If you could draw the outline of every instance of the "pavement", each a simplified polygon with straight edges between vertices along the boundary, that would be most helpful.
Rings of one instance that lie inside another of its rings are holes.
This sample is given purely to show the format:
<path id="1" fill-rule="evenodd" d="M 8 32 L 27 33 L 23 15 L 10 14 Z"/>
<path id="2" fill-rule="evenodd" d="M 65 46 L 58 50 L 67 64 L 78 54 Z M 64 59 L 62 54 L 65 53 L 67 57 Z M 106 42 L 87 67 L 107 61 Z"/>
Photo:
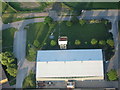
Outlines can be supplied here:
<path id="1" fill-rule="evenodd" d="M 2 27 L 0 25 L 0 30 L 3 30 L 8 28 L 13 27 L 19 30 L 15 32 L 14 43 L 14 53 L 18 60 L 18 65 L 19 69 L 18 70 L 17 79 L 16 88 L 20 88 L 22 87 L 22 83 L 24 79 L 27 75 L 29 70 L 35 67 L 35 62 L 31 63 L 26 61 L 25 57 L 26 55 L 26 30 L 25 32 L 24 28 L 27 24 L 39 22 L 43 22 L 44 20 L 44 18 L 37 18 L 33 19 L 23 20 L 15 22 L 8 24 L 3 24 Z M 100 18 L 109 19 L 112 23 L 112 27 L 111 32 L 113 33 L 113 37 L 115 41 L 115 47 L 116 51 L 118 50 L 118 26 L 116 25 L 118 22 L 118 18 L 115 17 L 118 17 L 118 10 L 94 10 L 92 11 L 84 11 L 82 15 L 77 18 L 82 19 L 102 19 Z M 99 85 L 103 86 L 105 85 L 117 87 L 118 86 L 118 82 L 116 82 L 109 84 L 111 82 L 104 82 L 106 81 L 99 83 L 99 81 L 95 82 L 94 83 L 94 84 L 99 86 Z M 71 17 L 62 17 L 62 20 L 61 17 L 56 18 L 55 16 L 54 20 L 59 21 L 59 20 L 61 21 L 65 20 L 64 21 L 70 20 Z M 83 83 L 84 82 L 77 82 L 81 84 L 79 85 L 85 85 L 85 83 L 87 83 L 89 86 L 88 82 Z M 118 60 L 117 56 L 115 56 L 117 58 L 113 59 L 113 60 L 117 60 L 118 62 Z M 118 53 L 117 51 L 115 54 L 115 55 L 119 54 Z M 111 68 L 112 68 L 112 65 L 108 66 Z M 113 62 L 111 62 L 113 61 L 109 62 L 113 64 Z M 117 67 L 117 64 L 113 65 L 115 66 L 116 65 Z"/>

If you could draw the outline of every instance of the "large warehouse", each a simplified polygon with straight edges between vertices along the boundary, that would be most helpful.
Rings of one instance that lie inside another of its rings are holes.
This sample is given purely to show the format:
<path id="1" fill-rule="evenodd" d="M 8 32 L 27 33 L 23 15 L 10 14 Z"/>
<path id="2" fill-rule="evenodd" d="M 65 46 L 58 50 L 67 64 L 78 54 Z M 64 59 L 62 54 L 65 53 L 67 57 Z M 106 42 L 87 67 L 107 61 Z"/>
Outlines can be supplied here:
<path id="1" fill-rule="evenodd" d="M 66 81 L 69 80 L 102 80 L 104 79 L 104 77 L 103 60 L 102 49 L 75 49 L 71 50 L 39 50 L 37 53 L 36 71 L 36 81 L 43 81 L 64 80 Z"/>

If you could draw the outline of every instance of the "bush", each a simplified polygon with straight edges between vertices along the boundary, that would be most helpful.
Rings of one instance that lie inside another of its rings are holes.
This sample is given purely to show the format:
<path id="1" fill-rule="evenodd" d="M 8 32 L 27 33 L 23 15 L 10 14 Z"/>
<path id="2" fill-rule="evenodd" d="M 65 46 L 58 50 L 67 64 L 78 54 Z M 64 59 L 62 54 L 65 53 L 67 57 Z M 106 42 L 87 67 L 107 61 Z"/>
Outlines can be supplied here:
<path id="1" fill-rule="evenodd" d="M 32 61 L 34 61 L 36 57 L 36 50 L 35 49 L 31 47 L 32 48 L 29 48 L 27 59 L 27 60 Z"/>
<path id="2" fill-rule="evenodd" d="M 107 43 L 103 40 L 100 40 L 99 43 L 101 45 L 105 45 Z"/>
<path id="3" fill-rule="evenodd" d="M 25 78 L 23 84 L 23 88 L 35 88 L 36 86 L 36 85 L 35 82 L 36 84 L 35 80 L 36 82 L 35 78 L 35 74 L 31 71 L 29 75 Z"/>
<path id="4" fill-rule="evenodd" d="M 48 17 L 45 17 L 44 23 L 47 24 L 49 24 L 53 22 L 53 19 L 51 17 L 47 16 Z"/>
<path id="5" fill-rule="evenodd" d="M 9 68 L 6 69 L 6 70 L 11 76 L 16 77 L 17 71 L 17 69 L 9 67 Z"/>
<path id="6" fill-rule="evenodd" d="M 114 41 L 110 39 L 108 39 L 107 42 L 107 44 L 111 46 L 112 48 L 114 45 Z"/>
<path id="7" fill-rule="evenodd" d="M 93 45 L 97 44 L 98 41 L 96 39 L 92 39 L 91 42 L 92 46 Z"/>
<path id="8" fill-rule="evenodd" d="M 55 40 L 51 40 L 50 44 L 51 46 L 55 46 L 57 44 Z"/>
<path id="9" fill-rule="evenodd" d="M 38 48 L 40 44 L 38 40 L 35 40 L 33 44 L 34 46 Z"/>
<path id="10" fill-rule="evenodd" d="M 79 20 L 80 25 L 82 25 L 86 24 L 86 20 L 80 19 L 82 20 Z"/>
<path id="11" fill-rule="evenodd" d="M 67 21 L 66 24 L 68 27 L 72 26 L 73 23 L 71 21 Z"/>
<path id="12" fill-rule="evenodd" d="M 6 70 L 8 74 L 11 74 L 9 75 L 15 77 L 17 72 L 17 69 L 16 60 L 11 52 L 5 52 L 0 54 L 0 58 L 2 58 L 0 61 L 2 65 L 6 66 L 7 69 Z"/>
<path id="13" fill-rule="evenodd" d="M 80 40 L 75 40 L 75 45 L 80 45 L 81 44 Z"/>
<path id="14" fill-rule="evenodd" d="M 90 20 L 89 23 L 99 23 L 101 21 L 97 20 Z"/>
<path id="15" fill-rule="evenodd" d="M 111 69 L 107 74 L 108 78 L 108 80 L 113 81 L 118 79 L 118 76 L 116 70 Z"/>

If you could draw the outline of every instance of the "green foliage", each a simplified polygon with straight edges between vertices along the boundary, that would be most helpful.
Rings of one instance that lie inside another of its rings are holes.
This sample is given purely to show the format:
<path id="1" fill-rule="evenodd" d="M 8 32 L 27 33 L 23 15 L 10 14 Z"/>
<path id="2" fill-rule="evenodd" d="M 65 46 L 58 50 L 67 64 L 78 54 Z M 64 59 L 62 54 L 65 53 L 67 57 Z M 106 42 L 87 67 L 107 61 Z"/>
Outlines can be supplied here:
<path id="1" fill-rule="evenodd" d="M 57 44 L 55 40 L 51 40 L 50 44 L 51 46 L 55 46 Z"/>
<path id="2" fill-rule="evenodd" d="M 93 45 L 97 44 L 98 41 L 96 39 L 92 39 L 91 42 L 92 46 Z"/>
<path id="3" fill-rule="evenodd" d="M 5 70 L 11 75 L 11 76 L 16 77 L 17 71 L 15 68 L 12 68 L 10 67 Z"/>
<path id="4" fill-rule="evenodd" d="M 28 55 L 27 59 L 31 61 L 34 61 L 36 56 L 36 51 L 32 46 L 30 49 L 29 47 Z"/>
<path id="5" fill-rule="evenodd" d="M 36 80 L 35 79 L 35 74 L 31 71 L 29 75 L 25 78 L 23 84 L 23 88 L 35 88 L 36 84 L 35 86 L 36 81 L 35 83 Z"/>
<path id="6" fill-rule="evenodd" d="M 99 23 L 101 21 L 97 20 L 91 20 L 88 22 L 92 24 L 93 23 Z"/>
<path id="7" fill-rule="evenodd" d="M 2 53 L 1 52 L 0 57 L 2 57 L 1 62 L 1 64 L 7 67 L 6 71 L 12 76 L 15 77 L 17 72 L 17 65 L 13 63 L 15 63 L 15 59 L 12 53 L 8 52 L 4 52 L 6 53 Z"/>
<path id="8" fill-rule="evenodd" d="M 111 69 L 107 74 L 109 80 L 112 81 L 119 79 L 118 78 L 118 76 L 116 70 Z"/>
<path id="9" fill-rule="evenodd" d="M 38 48 L 40 44 L 38 40 L 35 40 L 33 44 L 36 48 Z"/>
<path id="10" fill-rule="evenodd" d="M 82 25 L 86 24 L 86 20 L 80 19 L 82 20 L 79 20 L 80 25 Z"/>
<path id="11" fill-rule="evenodd" d="M 47 24 L 49 24 L 53 22 L 53 19 L 51 17 L 47 16 L 48 17 L 45 17 L 44 23 Z"/>
<path id="12" fill-rule="evenodd" d="M 80 40 L 75 40 L 75 45 L 80 45 L 81 44 Z"/>
<path id="13" fill-rule="evenodd" d="M 14 34 L 16 30 L 15 28 L 11 28 L 3 30 L 2 31 L 2 51 L 5 51 L 3 52 L 7 51 L 11 51 L 12 53 L 13 49 L 13 44 L 14 38 Z"/>
<path id="14" fill-rule="evenodd" d="M 105 45 L 106 43 L 106 41 L 104 40 L 100 40 L 99 43 L 101 45 Z"/>
<path id="15" fill-rule="evenodd" d="M 72 23 L 73 21 L 73 25 L 74 24 L 79 22 L 79 20 L 76 16 L 72 16 L 71 21 Z"/>
<path id="16" fill-rule="evenodd" d="M 56 22 L 52 23 L 49 24 L 50 29 L 54 29 L 56 25 Z"/>
<path id="17" fill-rule="evenodd" d="M 114 41 L 110 39 L 108 39 L 107 42 L 107 44 L 111 46 L 112 48 L 114 45 Z"/>
<path id="18" fill-rule="evenodd" d="M 71 21 L 67 21 L 66 24 L 68 27 L 72 26 L 73 23 Z"/>

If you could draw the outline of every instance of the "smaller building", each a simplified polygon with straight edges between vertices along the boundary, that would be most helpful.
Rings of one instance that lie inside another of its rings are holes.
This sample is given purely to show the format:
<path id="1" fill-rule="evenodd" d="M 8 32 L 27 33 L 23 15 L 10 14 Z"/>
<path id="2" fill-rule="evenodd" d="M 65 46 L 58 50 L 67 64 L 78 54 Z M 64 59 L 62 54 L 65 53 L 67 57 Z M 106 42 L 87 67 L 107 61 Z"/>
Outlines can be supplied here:
<path id="1" fill-rule="evenodd" d="M 58 40 L 58 44 L 60 45 L 60 49 L 67 49 L 67 45 L 68 39 L 66 36 L 61 36 L 63 37 L 59 37 Z"/>

